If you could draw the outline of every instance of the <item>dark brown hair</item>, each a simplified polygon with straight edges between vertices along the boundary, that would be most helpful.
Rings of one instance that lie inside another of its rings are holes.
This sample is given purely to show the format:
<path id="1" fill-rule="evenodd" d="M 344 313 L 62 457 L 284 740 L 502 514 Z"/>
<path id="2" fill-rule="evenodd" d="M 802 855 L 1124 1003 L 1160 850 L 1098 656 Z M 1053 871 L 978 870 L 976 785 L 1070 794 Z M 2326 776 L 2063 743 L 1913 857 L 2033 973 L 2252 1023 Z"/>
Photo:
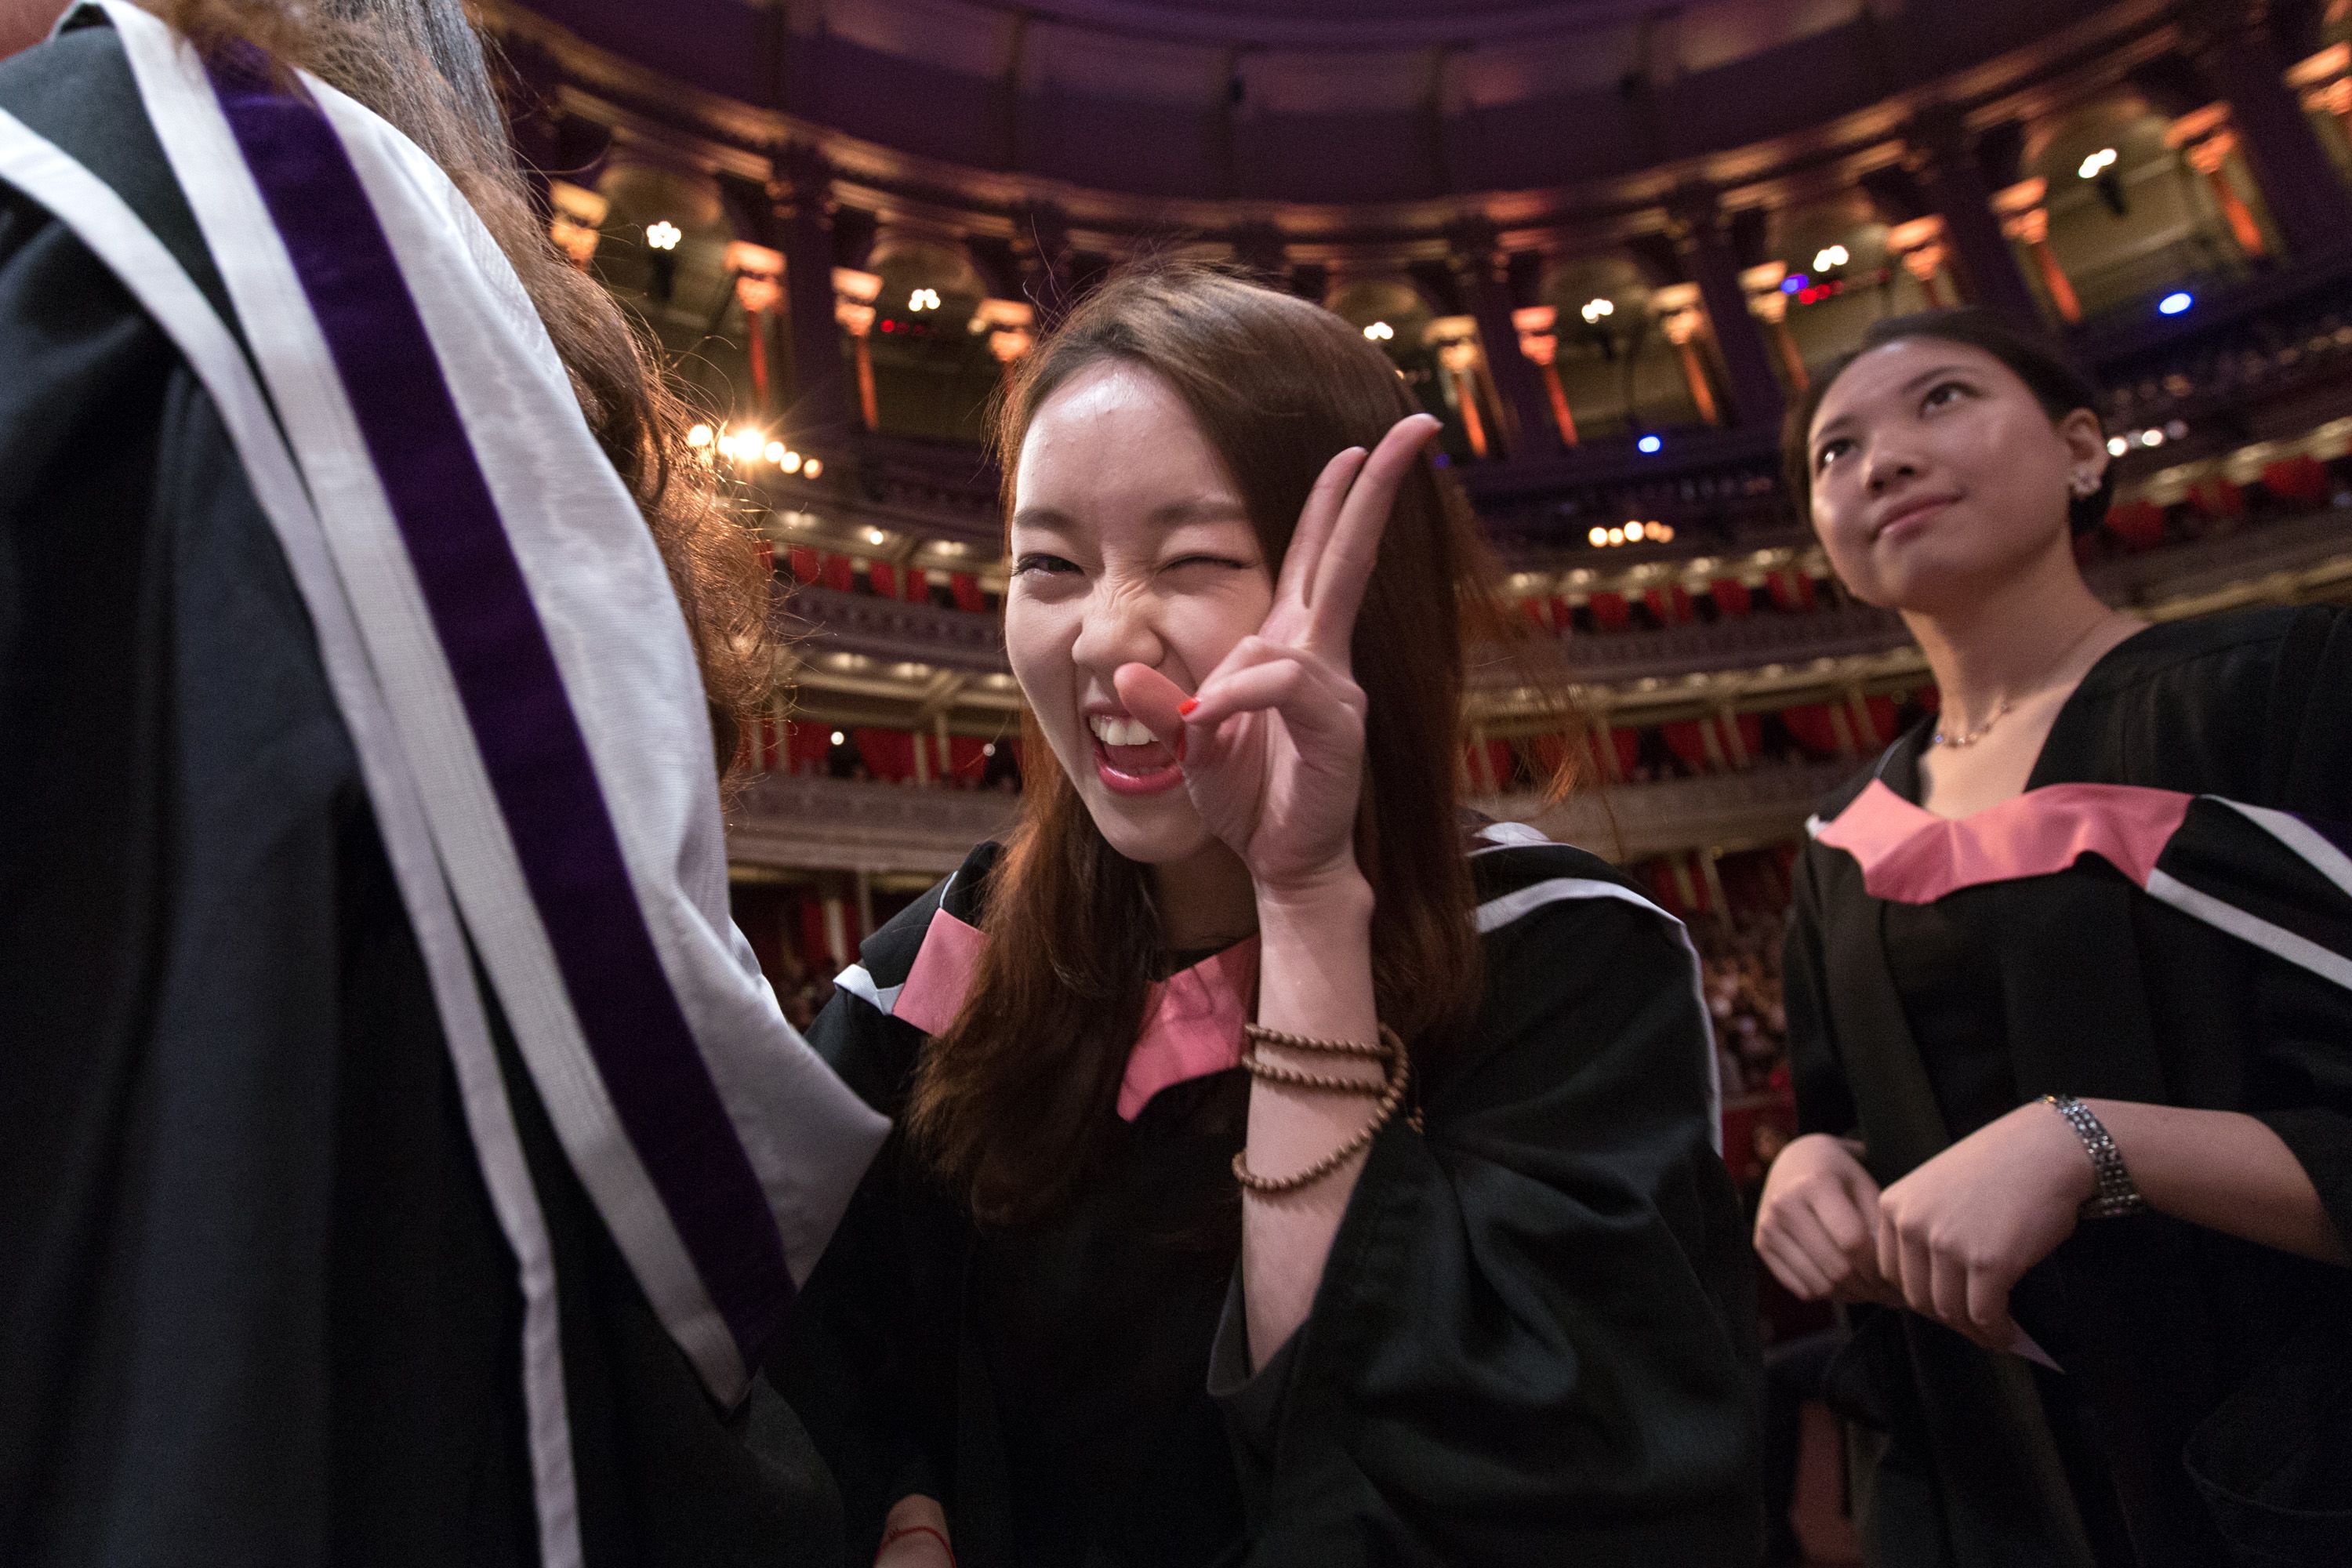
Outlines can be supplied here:
<path id="1" fill-rule="evenodd" d="M 1024 719 L 1024 812 L 991 875 L 981 922 L 991 938 L 961 1016 L 930 1046 L 914 1084 L 909 1125 L 918 1146 L 982 1220 L 1012 1223 L 1051 1209 L 1081 1181 L 1098 1153 L 1161 946 L 1148 871 L 1108 846 L 1032 720 Z M 1385 533 L 1352 640 L 1353 671 L 1369 702 L 1357 854 L 1376 897 L 1370 951 L 1379 1015 L 1422 1054 L 1466 1021 L 1482 979 L 1457 794 L 1466 645 L 1510 641 L 1524 622 L 1500 613 L 1492 563 L 1460 490 L 1423 460 L 1406 479 Z M 1155 264 L 1106 282 L 1028 357 L 1004 395 L 993 427 L 1009 519 L 1019 449 L 1038 408 L 1081 371 L 1112 361 L 1139 366 L 1176 392 L 1220 457 L 1246 505 L 1269 563 L 1279 563 L 1311 486 L 1330 457 L 1351 445 L 1370 447 L 1417 405 L 1387 357 L 1337 317 L 1308 302 L 1198 265 Z"/>
<path id="2" fill-rule="evenodd" d="M 2055 344 L 2015 328 L 2000 315 L 1979 307 L 1961 307 L 1886 318 L 1872 322 L 1857 346 L 1830 362 L 1790 409 L 1783 433 L 1783 477 L 1801 521 L 1811 528 L 1811 426 L 1831 385 L 1863 354 L 1894 342 L 1926 338 L 1973 347 L 1997 359 L 2026 384 L 2053 425 L 2079 408 L 2097 415 L 2098 388 Z M 2077 536 L 2100 526 L 2113 500 L 2113 467 L 2103 471 L 2101 486 L 2089 496 L 2069 497 L 2069 525 Z"/>
<path id="3" fill-rule="evenodd" d="M 562 258 L 529 195 L 510 146 L 481 41 L 458 0 L 148 0 L 152 9 L 205 50 L 237 41 L 258 48 L 278 66 L 305 68 L 379 114 L 429 154 L 469 201 L 517 272 L 563 363 L 587 423 L 636 502 L 663 557 L 695 644 L 721 763 L 735 754 L 740 720 L 764 703 L 772 688 L 773 665 L 768 630 L 770 583 L 754 542 L 684 441 L 692 418 L 650 342 L 604 289 Z"/>

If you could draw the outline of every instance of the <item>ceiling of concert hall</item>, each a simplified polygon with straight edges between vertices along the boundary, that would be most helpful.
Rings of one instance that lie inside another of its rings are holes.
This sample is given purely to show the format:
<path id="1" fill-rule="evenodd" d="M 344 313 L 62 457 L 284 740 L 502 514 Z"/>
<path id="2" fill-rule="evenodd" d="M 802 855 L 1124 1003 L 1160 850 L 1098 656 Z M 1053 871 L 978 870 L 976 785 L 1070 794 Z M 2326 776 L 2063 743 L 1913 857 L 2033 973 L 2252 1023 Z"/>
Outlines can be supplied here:
<path id="1" fill-rule="evenodd" d="M 730 0 L 519 0 L 609 59 L 909 157 L 1131 196 L 1322 204 L 1410 201 L 1465 193 L 1545 188 L 1613 177 L 1818 127 L 2020 50 L 2054 64 L 2154 16 L 2154 0 L 777 0 L 768 6 Z"/>

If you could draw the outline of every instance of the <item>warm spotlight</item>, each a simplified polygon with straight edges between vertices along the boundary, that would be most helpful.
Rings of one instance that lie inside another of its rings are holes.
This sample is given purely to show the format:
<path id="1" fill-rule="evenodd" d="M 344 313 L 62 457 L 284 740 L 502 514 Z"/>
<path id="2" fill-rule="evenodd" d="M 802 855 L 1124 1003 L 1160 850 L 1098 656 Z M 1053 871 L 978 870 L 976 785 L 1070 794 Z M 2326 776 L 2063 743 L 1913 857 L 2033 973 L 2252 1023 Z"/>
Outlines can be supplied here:
<path id="1" fill-rule="evenodd" d="M 647 245 L 655 250 L 667 251 L 674 249 L 682 239 L 682 231 L 675 225 L 667 220 L 658 220 L 646 227 L 645 236 Z"/>

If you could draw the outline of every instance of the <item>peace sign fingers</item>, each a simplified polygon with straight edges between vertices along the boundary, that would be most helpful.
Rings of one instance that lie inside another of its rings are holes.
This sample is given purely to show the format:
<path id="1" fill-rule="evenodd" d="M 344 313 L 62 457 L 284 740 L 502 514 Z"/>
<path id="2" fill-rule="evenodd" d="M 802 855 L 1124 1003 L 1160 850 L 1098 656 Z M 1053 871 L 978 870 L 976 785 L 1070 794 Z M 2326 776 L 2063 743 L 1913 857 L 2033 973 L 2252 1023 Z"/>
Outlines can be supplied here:
<path id="1" fill-rule="evenodd" d="M 1308 613 L 1306 644 L 1343 663 L 1356 616 L 1377 560 L 1379 546 L 1399 489 L 1440 423 L 1424 413 L 1398 421 L 1361 466 L 1326 538 L 1318 539 L 1305 601 Z"/>

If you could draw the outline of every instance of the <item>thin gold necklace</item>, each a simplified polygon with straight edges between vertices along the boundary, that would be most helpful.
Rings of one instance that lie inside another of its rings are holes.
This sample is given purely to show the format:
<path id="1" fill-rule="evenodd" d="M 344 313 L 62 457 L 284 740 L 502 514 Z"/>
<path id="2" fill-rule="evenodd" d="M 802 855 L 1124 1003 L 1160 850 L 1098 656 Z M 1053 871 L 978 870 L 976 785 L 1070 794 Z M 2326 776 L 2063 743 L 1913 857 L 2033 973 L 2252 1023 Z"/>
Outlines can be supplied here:
<path id="1" fill-rule="evenodd" d="M 1990 714 L 1979 725 L 1957 736 L 1948 735 L 1939 724 L 1930 738 L 1930 746 L 1957 750 L 1972 746 L 1984 739 L 2012 707 L 2012 700 L 2005 695 L 1997 700 Z M 2053 658 L 2045 670 L 2054 670 L 2062 667 L 2069 656 L 2086 640 L 2091 634 L 2113 616 L 2113 610 L 2103 610 Z"/>

